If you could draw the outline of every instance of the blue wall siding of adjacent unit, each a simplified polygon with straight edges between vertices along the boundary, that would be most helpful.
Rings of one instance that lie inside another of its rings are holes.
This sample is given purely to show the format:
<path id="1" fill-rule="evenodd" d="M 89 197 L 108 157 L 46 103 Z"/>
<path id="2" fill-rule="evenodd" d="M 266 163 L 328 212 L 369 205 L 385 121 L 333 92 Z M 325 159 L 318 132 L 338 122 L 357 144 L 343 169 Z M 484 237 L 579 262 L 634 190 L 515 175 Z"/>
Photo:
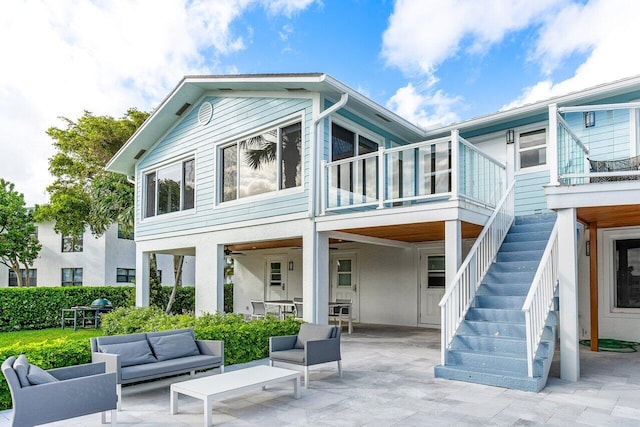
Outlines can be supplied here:
<path id="1" fill-rule="evenodd" d="M 576 113 L 565 113 L 565 120 L 571 129 L 590 150 L 590 158 L 593 160 L 612 160 L 626 158 L 630 156 L 630 112 L 626 109 L 595 112 L 595 127 L 585 128 L 584 123 L 584 115 L 582 112 Z"/>
<path id="2" fill-rule="evenodd" d="M 549 184 L 550 180 L 550 175 L 548 170 L 520 174 L 516 175 L 515 198 L 515 203 L 516 215 L 524 215 L 542 212 L 547 210 L 546 198 L 544 191 L 544 186 Z"/>
<path id="3" fill-rule="evenodd" d="M 192 108 L 188 115 L 163 137 L 141 161 L 137 169 L 137 217 L 136 233 L 138 237 L 169 232 L 181 231 L 301 212 L 308 210 L 309 158 L 309 144 L 311 135 L 312 115 L 312 100 L 304 98 L 207 97 Z M 274 192 L 271 197 L 259 200 L 241 199 L 239 203 L 216 205 L 217 167 L 217 144 L 224 142 L 232 142 L 234 138 L 283 118 L 304 111 L 303 121 L 304 144 L 303 151 L 303 179 L 304 191 L 284 195 Z M 179 214 L 162 215 L 141 221 L 143 204 L 143 169 L 193 153 L 196 159 L 196 208 Z M 198 109 L 203 101 L 210 101 L 215 109 L 210 123 L 204 126 L 200 125 L 197 120 Z"/>

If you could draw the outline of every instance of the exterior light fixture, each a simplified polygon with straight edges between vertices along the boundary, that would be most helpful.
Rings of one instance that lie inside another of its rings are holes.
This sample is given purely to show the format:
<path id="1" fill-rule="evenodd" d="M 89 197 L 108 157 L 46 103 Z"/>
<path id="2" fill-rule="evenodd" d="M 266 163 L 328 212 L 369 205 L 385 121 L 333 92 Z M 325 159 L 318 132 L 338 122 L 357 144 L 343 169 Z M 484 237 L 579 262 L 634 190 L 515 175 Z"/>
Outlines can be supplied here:
<path id="1" fill-rule="evenodd" d="M 294 265 L 293 261 L 289 261 L 288 264 L 288 269 L 289 271 L 293 271 L 294 269 Z"/>
<path id="2" fill-rule="evenodd" d="M 595 113 L 594 111 L 584 112 L 584 122 L 585 128 L 594 127 L 595 125 Z"/>
<path id="3" fill-rule="evenodd" d="M 513 144 L 515 141 L 515 132 L 513 129 L 509 129 L 506 133 L 506 143 L 509 144 Z"/>

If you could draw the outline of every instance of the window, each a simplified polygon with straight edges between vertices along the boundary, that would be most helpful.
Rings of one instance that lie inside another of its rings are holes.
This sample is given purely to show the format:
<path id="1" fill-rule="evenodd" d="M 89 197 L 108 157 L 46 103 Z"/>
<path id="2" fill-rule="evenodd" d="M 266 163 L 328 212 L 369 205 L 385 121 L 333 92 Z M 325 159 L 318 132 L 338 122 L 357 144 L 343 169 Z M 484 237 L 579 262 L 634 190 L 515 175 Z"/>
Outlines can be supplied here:
<path id="1" fill-rule="evenodd" d="M 540 129 L 534 131 L 519 133 L 519 156 L 520 168 L 522 169 L 546 164 L 546 129 Z"/>
<path id="2" fill-rule="evenodd" d="M 125 232 L 120 224 L 118 224 L 118 238 L 121 239 L 134 240 L 134 235 L 132 231 L 128 232 Z"/>
<path id="3" fill-rule="evenodd" d="M 640 308 L 640 239 L 631 239 L 627 240 L 619 240 L 615 241 L 616 278 L 615 291 L 616 297 L 615 299 L 617 308 Z"/>
<path id="4" fill-rule="evenodd" d="M 135 269 L 119 268 L 117 268 L 116 275 L 117 275 L 116 279 L 117 283 L 131 283 L 135 282 Z"/>
<path id="5" fill-rule="evenodd" d="M 29 278 L 27 282 L 26 277 L 26 269 L 20 269 L 20 274 L 23 281 L 23 285 L 32 287 L 37 285 L 37 269 L 29 269 Z M 13 287 L 18 286 L 18 280 L 17 275 L 14 271 L 10 269 L 9 274 L 8 286 Z"/>
<path id="6" fill-rule="evenodd" d="M 83 278 L 83 268 L 62 268 L 62 275 L 61 286 L 82 286 Z"/>
<path id="7" fill-rule="evenodd" d="M 363 196 L 364 201 L 374 200 L 378 194 L 377 181 L 378 169 L 378 162 L 376 158 L 372 157 L 360 161 L 341 164 L 332 169 L 332 183 L 338 188 L 345 191 Z M 378 151 L 379 146 L 377 142 L 356 132 L 350 130 L 332 122 L 331 133 L 331 161 L 337 161 Z"/>
<path id="8" fill-rule="evenodd" d="M 301 122 L 290 124 L 274 128 L 221 148 L 221 202 L 229 201 L 270 192 L 301 186 L 301 158 L 302 126 Z"/>
<path id="9" fill-rule="evenodd" d="M 83 238 L 82 234 L 77 236 L 62 236 L 62 252 L 83 252 Z"/>
<path id="10" fill-rule="evenodd" d="M 150 217 L 195 208 L 195 159 L 190 159 L 179 163 L 175 163 L 146 174 L 144 179 L 145 191 L 145 208 L 144 217 Z"/>
<path id="11" fill-rule="evenodd" d="M 427 266 L 428 288 L 445 288 L 445 256 L 427 256 Z"/>

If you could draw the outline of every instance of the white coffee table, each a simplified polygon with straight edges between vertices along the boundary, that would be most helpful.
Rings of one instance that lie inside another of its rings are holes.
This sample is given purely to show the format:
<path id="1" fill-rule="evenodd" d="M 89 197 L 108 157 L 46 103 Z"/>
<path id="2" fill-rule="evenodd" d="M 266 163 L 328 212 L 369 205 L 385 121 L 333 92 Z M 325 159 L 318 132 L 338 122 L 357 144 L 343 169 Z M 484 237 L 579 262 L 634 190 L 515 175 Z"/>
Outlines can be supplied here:
<path id="1" fill-rule="evenodd" d="M 204 427 L 211 426 L 213 399 L 237 392 L 273 384 L 289 380 L 293 380 L 294 396 L 297 400 L 300 396 L 300 382 L 301 372 L 282 368 L 261 365 L 239 370 L 176 383 L 172 384 L 170 388 L 170 414 L 178 414 L 178 394 L 182 394 L 203 400 L 204 404 Z"/>

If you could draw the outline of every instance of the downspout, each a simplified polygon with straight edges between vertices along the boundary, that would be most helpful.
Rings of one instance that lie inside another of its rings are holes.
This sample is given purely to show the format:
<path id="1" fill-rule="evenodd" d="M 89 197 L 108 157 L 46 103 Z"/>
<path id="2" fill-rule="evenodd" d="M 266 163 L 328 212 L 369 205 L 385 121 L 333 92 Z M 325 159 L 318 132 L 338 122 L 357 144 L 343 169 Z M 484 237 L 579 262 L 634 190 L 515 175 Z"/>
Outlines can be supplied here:
<path id="1" fill-rule="evenodd" d="M 342 108 L 346 105 L 349 97 L 347 93 L 343 93 L 339 101 L 320 113 L 313 123 L 314 146 L 311 151 L 311 166 L 312 170 L 310 176 L 309 216 L 312 221 L 313 248 L 314 252 L 313 257 L 313 265 L 314 277 L 313 281 L 314 289 L 314 298 L 316 302 L 318 301 L 317 270 L 318 272 L 317 257 L 317 228 L 315 220 L 316 214 L 316 206 L 318 199 L 318 193 L 316 184 L 318 176 L 318 166 L 316 159 L 322 158 L 320 150 L 322 146 L 319 141 L 323 141 L 319 133 L 319 123 L 329 115 Z M 316 324 L 318 320 L 317 302 L 313 320 Z"/>

